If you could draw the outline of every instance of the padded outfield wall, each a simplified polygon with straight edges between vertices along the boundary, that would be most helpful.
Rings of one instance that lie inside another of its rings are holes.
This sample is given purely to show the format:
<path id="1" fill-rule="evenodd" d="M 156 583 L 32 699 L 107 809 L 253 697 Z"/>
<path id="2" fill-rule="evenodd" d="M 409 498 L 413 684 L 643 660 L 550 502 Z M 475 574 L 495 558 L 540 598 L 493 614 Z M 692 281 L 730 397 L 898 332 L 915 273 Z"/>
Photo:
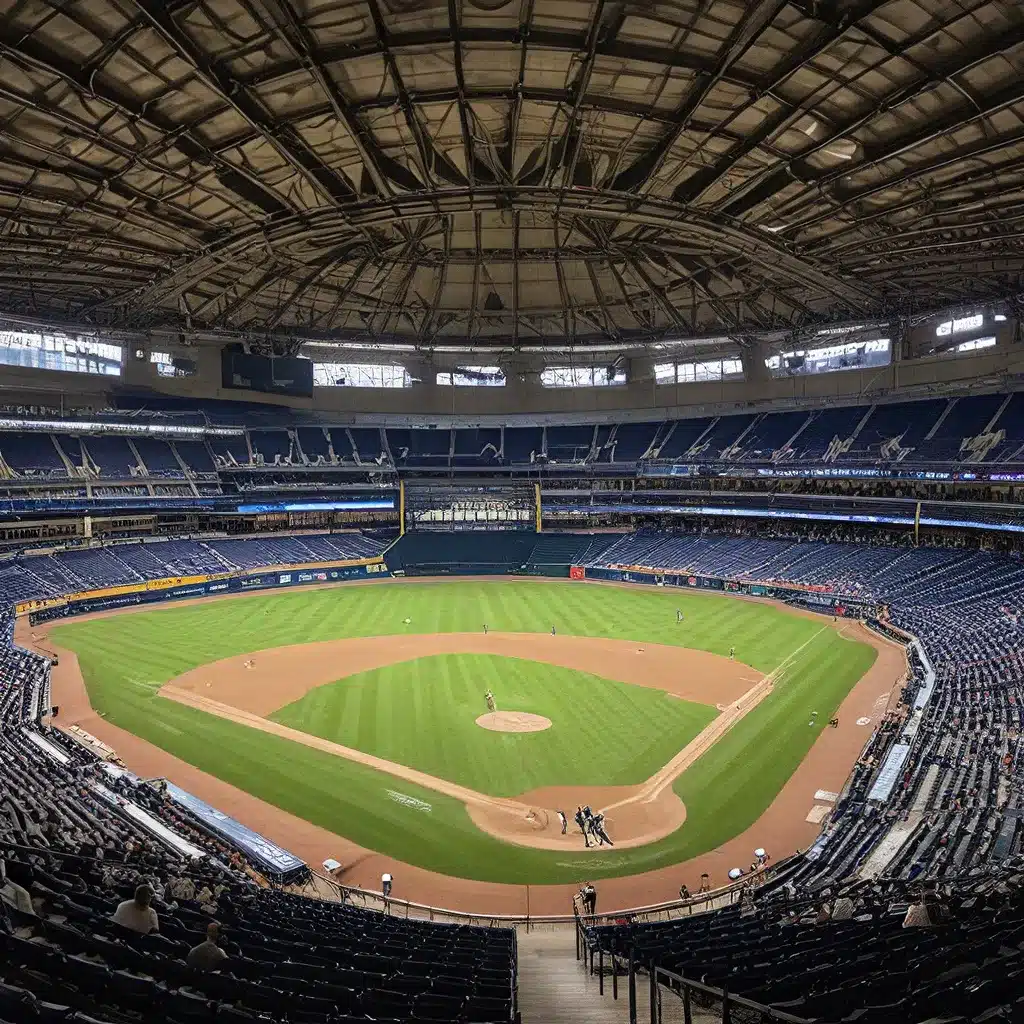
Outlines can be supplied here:
<path id="1" fill-rule="evenodd" d="M 295 567 L 268 567 L 264 569 L 205 577 L 171 578 L 149 581 L 145 584 L 106 588 L 76 593 L 65 598 L 20 603 L 15 609 L 18 614 L 28 614 L 31 624 L 84 614 L 161 602 L 204 597 L 218 597 L 254 591 L 333 584 L 385 578 L 390 575 L 385 564 L 380 559 L 355 563 L 351 561 L 307 564 Z"/>

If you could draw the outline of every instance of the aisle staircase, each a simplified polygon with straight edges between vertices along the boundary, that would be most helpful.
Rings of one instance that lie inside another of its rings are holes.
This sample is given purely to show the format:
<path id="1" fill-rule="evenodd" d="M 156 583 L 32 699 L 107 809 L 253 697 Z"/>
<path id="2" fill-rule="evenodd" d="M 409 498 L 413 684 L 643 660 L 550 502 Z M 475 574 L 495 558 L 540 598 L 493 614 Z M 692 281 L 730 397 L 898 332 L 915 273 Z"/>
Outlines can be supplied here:
<path id="1" fill-rule="evenodd" d="M 604 995 L 599 994 L 599 977 L 589 975 L 583 963 L 576 960 L 572 928 L 520 931 L 518 938 L 518 1004 L 523 1024 L 628 1024 L 629 1012 L 626 976 L 618 977 L 618 1000 L 613 998 L 610 976 L 604 978 Z M 662 999 L 662 1024 L 683 1024 L 682 1002 L 666 992 Z M 637 978 L 639 996 L 638 1024 L 649 1024 L 647 976 Z M 705 1017 L 695 1011 L 691 1017 L 692 1024 L 702 1024 L 722 1017 Z"/>

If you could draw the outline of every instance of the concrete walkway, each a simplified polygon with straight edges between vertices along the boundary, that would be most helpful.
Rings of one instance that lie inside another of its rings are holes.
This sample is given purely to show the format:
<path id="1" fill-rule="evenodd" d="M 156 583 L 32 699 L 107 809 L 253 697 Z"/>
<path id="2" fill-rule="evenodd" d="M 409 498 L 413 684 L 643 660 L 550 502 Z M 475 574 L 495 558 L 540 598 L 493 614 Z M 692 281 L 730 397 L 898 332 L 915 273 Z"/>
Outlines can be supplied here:
<path id="1" fill-rule="evenodd" d="M 613 1000 L 610 975 L 605 977 L 605 996 L 599 995 L 599 978 L 591 977 L 582 963 L 576 961 L 574 936 L 571 929 L 533 931 L 519 934 L 519 1006 L 523 1024 L 628 1024 L 628 979 L 624 974 L 619 979 L 619 1000 Z M 662 1021 L 666 1024 L 680 1024 L 683 1020 L 682 1003 L 670 993 L 665 992 L 662 1001 Z M 648 1024 L 650 1018 L 648 978 L 644 975 L 637 978 L 638 1024 Z M 704 1024 L 715 1019 L 695 1012 L 692 1017 L 694 1024 Z"/>

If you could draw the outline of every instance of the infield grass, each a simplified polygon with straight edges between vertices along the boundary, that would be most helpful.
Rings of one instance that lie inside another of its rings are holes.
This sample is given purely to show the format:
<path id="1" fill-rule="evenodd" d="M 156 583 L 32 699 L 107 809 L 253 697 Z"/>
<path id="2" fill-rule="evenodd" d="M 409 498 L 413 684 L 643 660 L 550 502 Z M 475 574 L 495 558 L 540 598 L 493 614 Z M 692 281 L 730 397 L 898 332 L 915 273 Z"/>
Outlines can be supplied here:
<path id="1" fill-rule="evenodd" d="M 632 874 L 676 863 L 716 847 L 754 822 L 789 778 L 848 691 L 875 661 L 874 648 L 840 637 L 827 621 L 797 616 L 775 606 L 710 594 L 512 580 L 487 582 L 410 582 L 255 595 L 67 623 L 53 630 L 54 642 L 76 651 L 93 706 L 111 722 L 255 796 L 370 848 L 431 870 L 479 880 L 539 884 Z M 675 788 L 687 805 L 687 823 L 666 839 L 644 847 L 591 855 L 533 850 L 501 842 L 476 829 L 461 803 L 394 777 L 158 697 L 159 686 L 185 671 L 212 661 L 264 648 L 354 636 L 476 631 L 486 622 L 495 631 L 548 632 L 554 623 L 560 633 L 672 644 L 724 654 L 735 645 L 737 659 L 764 673 L 787 661 L 784 676 L 767 698 L 677 780 Z M 431 809 L 410 809 L 403 797 L 412 797 Z M 810 711 L 818 710 L 818 725 L 808 727 Z M 676 625 L 675 609 L 683 610 L 686 621 Z"/>
<path id="2" fill-rule="evenodd" d="M 627 785 L 643 783 L 718 715 L 713 707 L 678 699 L 659 690 L 613 681 L 583 672 L 519 658 L 480 654 L 443 654 L 399 662 L 321 686 L 268 717 L 285 725 L 381 757 L 490 795 L 514 796 L 539 787 L 566 785 Z M 551 728 L 533 733 L 497 733 L 480 728 L 475 720 L 485 709 L 483 695 L 488 689 L 497 695 L 500 710 L 529 712 L 550 718 Z"/>

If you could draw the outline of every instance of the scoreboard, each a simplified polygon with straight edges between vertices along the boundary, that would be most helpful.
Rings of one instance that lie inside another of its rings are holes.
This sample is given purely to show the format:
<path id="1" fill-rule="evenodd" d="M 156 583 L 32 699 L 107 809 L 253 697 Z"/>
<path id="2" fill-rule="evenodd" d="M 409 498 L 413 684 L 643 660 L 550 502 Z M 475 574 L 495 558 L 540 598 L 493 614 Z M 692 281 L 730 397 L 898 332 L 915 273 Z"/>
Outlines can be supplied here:
<path id="1" fill-rule="evenodd" d="M 407 481 L 405 487 L 405 511 L 407 528 L 417 530 L 463 531 L 468 530 L 535 530 L 537 513 L 535 489 L 532 484 L 503 483 L 478 485 L 449 483 L 415 482 Z"/>

